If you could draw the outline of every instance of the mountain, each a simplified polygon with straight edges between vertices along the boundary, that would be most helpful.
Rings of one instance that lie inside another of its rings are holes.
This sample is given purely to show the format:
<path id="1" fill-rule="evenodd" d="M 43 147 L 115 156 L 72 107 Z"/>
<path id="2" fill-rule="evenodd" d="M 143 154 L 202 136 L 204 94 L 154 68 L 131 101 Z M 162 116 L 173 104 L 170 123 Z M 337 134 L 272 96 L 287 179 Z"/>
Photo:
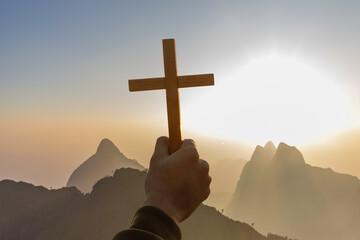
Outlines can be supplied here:
<path id="1" fill-rule="evenodd" d="M 218 210 L 225 209 L 229 203 L 233 194 L 234 193 L 239 176 L 247 160 L 241 159 L 234 159 L 224 158 L 226 159 L 219 160 L 213 163 L 209 163 L 210 165 L 210 176 L 212 177 L 211 188 L 211 192 L 208 198 L 204 203 L 208 205 L 216 207 Z"/>
<path id="2" fill-rule="evenodd" d="M 96 153 L 87 160 L 80 165 L 71 175 L 66 185 L 68 187 L 74 186 L 84 193 L 89 193 L 92 189 L 94 184 L 99 180 L 106 176 L 112 175 L 116 169 L 123 168 L 132 168 L 142 170 L 145 168 L 142 166 L 135 160 L 128 159 L 125 155 L 121 153 L 117 147 L 108 139 L 103 139 L 100 143 L 97 149 Z"/>
<path id="3" fill-rule="evenodd" d="M 103 178 L 95 184 L 91 193 L 84 195 L 74 187 L 51 190 L 26 183 L 6 180 L 0 182 L 0 239 L 22 240 L 26 239 L 45 240 L 49 239 L 58 240 L 62 239 L 73 240 L 86 240 L 111 239 L 117 232 L 128 227 L 136 210 L 140 207 L 145 197 L 144 184 L 146 172 L 128 168 L 123 168 L 115 171 L 113 176 Z M 196 240 L 200 239 L 215 240 L 245 239 L 250 240 L 281 240 L 286 239 L 275 235 L 263 236 L 247 224 L 232 220 L 225 216 L 211 207 L 201 205 L 192 216 L 181 224 L 184 240 Z"/>
<path id="4" fill-rule="evenodd" d="M 304 240 L 321 239 L 333 240 L 337 239 L 358 240 L 360 235 L 360 192 L 360 181 L 357 177 L 337 173 L 330 169 L 323 169 L 306 164 L 300 151 L 281 142 L 277 149 L 270 143 L 263 147 L 257 146 L 249 162 L 245 165 L 231 202 L 225 212 L 229 217 L 252 223 L 261 232 L 274 232 Z"/>

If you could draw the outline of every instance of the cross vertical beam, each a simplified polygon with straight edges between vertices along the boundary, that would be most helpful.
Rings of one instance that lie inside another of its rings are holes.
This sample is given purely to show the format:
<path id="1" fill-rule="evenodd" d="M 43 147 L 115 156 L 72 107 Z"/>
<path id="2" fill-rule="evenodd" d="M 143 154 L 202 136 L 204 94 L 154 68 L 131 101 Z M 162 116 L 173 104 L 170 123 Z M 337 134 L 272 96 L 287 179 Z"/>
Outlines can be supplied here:
<path id="1" fill-rule="evenodd" d="M 163 39 L 163 47 L 164 67 L 165 77 L 138 79 L 129 79 L 129 92 L 139 91 L 143 91 L 165 89 L 166 91 L 169 138 L 169 154 L 173 153 L 179 149 L 182 143 L 180 109 L 178 88 L 183 88 L 205 86 L 214 85 L 214 74 L 187 75 L 183 76 L 177 76 L 176 54 L 175 47 L 175 39 Z"/>
<path id="2" fill-rule="evenodd" d="M 172 153 L 179 149 L 182 143 L 181 128 L 181 124 L 180 107 L 178 86 L 176 56 L 175 43 L 175 39 L 163 39 L 163 56 L 164 60 L 165 82 L 166 95 L 167 107 L 168 119 L 169 141 L 169 148 L 170 153 Z"/>

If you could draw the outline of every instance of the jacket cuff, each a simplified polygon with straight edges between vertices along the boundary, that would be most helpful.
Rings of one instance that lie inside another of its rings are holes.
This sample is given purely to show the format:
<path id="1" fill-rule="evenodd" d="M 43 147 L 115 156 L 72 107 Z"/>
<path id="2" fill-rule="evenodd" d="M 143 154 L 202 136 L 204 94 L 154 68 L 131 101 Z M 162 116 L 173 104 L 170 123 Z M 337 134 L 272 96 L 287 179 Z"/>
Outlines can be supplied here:
<path id="1" fill-rule="evenodd" d="M 179 227 L 175 221 L 163 211 L 161 209 L 151 206 L 144 206 L 139 209 L 136 213 L 131 225 L 131 228 L 136 229 L 144 230 L 153 233 L 166 240 L 180 240 L 182 236 L 181 237 L 181 232 Z"/>

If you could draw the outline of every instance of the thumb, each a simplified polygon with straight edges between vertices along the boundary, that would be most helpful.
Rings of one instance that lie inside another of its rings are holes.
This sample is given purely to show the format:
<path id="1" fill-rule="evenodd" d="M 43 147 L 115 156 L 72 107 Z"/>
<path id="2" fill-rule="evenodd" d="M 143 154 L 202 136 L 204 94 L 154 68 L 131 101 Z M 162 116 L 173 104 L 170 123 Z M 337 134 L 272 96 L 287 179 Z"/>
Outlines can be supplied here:
<path id="1" fill-rule="evenodd" d="M 162 159 L 168 156 L 169 156 L 169 138 L 164 136 L 158 138 L 156 143 L 154 152 L 152 157 L 151 160 L 150 164 L 157 161 Z"/>

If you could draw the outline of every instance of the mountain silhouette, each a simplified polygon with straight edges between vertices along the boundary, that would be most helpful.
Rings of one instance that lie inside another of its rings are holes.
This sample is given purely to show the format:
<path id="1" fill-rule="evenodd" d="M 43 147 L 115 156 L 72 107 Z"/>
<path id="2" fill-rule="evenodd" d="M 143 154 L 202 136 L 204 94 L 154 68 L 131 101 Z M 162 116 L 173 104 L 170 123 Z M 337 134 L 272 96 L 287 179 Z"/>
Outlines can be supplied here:
<path id="1" fill-rule="evenodd" d="M 136 210 L 141 206 L 145 196 L 144 187 L 146 172 L 128 168 L 123 168 L 115 171 L 113 176 L 103 178 L 95 184 L 91 193 L 84 195 L 74 187 L 51 190 L 26 183 L 6 180 L 0 182 L 0 239 L 22 240 L 27 239 L 46 240 L 50 239 L 57 240 L 63 239 L 72 240 L 87 240 L 110 239 L 119 231 L 128 227 Z M 271 239 L 280 240 L 286 239 L 275 235 L 263 236 L 247 224 L 232 220 L 223 215 L 214 208 L 201 205 L 192 216 L 181 224 L 182 231 L 184 240 L 197 240 L 201 239 L 214 240 L 231 240 L 236 239 L 259 240 Z"/>
<path id="2" fill-rule="evenodd" d="M 68 187 L 74 186 L 84 193 L 87 193 L 91 191 L 94 184 L 103 177 L 112 175 L 116 169 L 123 168 L 132 168 L 141 170 L 145 169 L 135 160 L 128 159 L 124 154 L 122 154 L 119 150 L 109 139 L 103 139 L 100 143 L 97 149 L 96 153 L 87 160 L 80 165 L 71 175 L 66 185 Z"/>
<path id="3" fill-rule="evenodd" d="M 230 217 L 248 222 L 252 222 L 260 232 L 275 232 L 295 238 L 306 240 L 319 239 L 337 239 L 358 240 L 360 235 L 359 224 L 360 226 L 360 180 L 353 176 L 337 173 L 329 169 L 323 169 L 306 164 L 301 153 L 297 148 L 289 146 L 281 142 L 276 150 L 270 143 L 263 147 L 257 146 L 250 160 L 245 166 L 238 182 L 236 190 L 230 203 L 225 212 Z"/>

